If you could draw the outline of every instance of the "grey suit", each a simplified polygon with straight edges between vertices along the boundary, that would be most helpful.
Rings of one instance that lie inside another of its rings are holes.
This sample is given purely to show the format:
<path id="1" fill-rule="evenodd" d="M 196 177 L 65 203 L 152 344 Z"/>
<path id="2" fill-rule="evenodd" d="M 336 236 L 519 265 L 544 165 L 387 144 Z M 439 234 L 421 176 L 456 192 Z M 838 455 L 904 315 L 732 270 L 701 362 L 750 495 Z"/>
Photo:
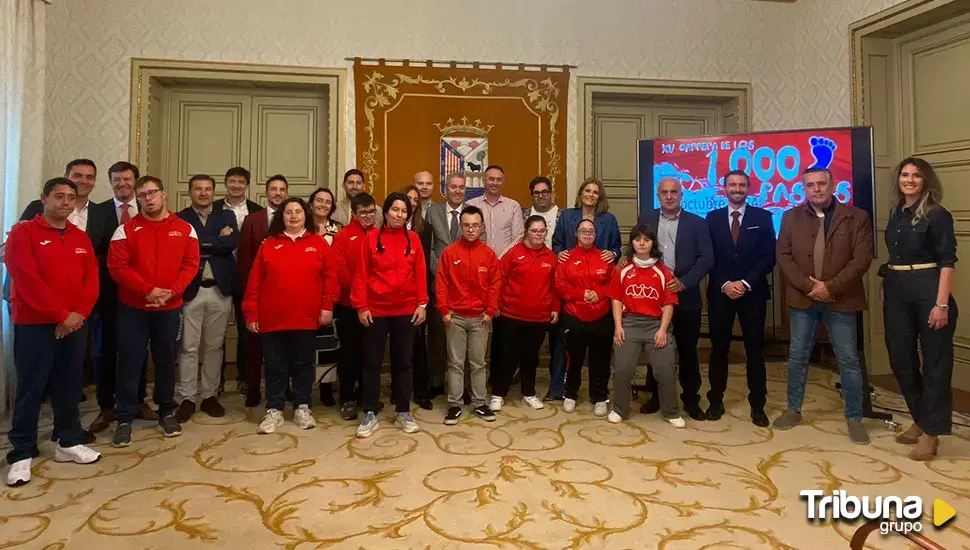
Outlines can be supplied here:
<path id="1" fill-rule="evenodd" d="M 447 203 L 435 203 L 428 210 L 427 222 L 432 225 L 434 232 L 430 269 L 435 273 L 437 268 L 437 261 L 446 247 L 454 242 L 451 238 L 450 225 L 447 207 Z M 459 213 L 468 204 L 463 202 L 459 208 Z M 461 239 L 461 231 L 459 230 L 458 234 Z M 484 233 L 481 240 L 484 240 Z"/>

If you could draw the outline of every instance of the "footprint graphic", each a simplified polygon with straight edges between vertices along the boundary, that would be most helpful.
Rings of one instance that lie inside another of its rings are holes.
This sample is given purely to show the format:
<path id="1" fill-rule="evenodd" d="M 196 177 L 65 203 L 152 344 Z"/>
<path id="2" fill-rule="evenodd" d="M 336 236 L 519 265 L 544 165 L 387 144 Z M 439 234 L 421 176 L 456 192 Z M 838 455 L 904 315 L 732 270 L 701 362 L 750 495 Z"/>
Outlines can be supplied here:
<path id="1" fill-rule="evenodd" d="M 817 136 L 810 137 L 811 152 L 815 160 L 814 164 L 809 167 L 814 168 L 828 169 L 831 165 L 834 158 L 834 153 L 837 148 L 835 142 L 828 138 Z"/>

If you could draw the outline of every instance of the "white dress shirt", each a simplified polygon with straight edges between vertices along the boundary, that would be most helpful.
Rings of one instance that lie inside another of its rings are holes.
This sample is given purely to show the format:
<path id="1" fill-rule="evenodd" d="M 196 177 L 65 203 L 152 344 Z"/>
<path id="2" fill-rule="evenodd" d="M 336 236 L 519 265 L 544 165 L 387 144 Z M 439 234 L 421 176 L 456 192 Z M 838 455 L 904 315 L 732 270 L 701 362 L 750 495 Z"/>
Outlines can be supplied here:
<path id="1" fill-rule="evenodd" d="M 232 211 L 236 217 L 237 225 L 237 229 L 241 229 L 243 221 L 249 213 L 247 201 L 244 199 L 239 205 L 234 205 L 230 203 L 228 197 L 225 198 L 225 207 Z"/>
<path id="2" fill-rule="evenodd" d="M 452 212 L 457 212 L 458 214 L 457 219 L 461 220 L 460 219 L 460 215 L 462 210 L 466 205 L 465 203 L 460 204 L 457 208 L 453 208 L 449 203 L 445 202 L 446 216 L 446 223 L 448 224 L 449 232 L 451 231 L 452 217 Z M 462 233 L 459 227 L 459 236 Z"/>
<path id="3" fill-rule="evenodd" d="M 132 218 L 139 213 L 138 212 L 137 204 L 134 198 L 126 202 L 121 201 L 115 197 L 113 198 L 115 211 L 119 224 L 121 223 L 122 211 L 122 205 L 126 203 L 129 207 L 128 211 L 130 218 Z"/>
<path id="4" fill-rule="evenodd" d="M 739 226 L 743 224 L 743 219 L 746 209 L 747 204 L 745 203 L 740 206 L 741 207 L 735 209 L 732 205 L 728 204 L 728 215 L 729 231 L 733 224 L 733 212 L 739 212 L 738 220 Z M 741 281 L 748 291 L 750 291 L 751 287 L 749 283 L 743 279 Z M 727 283 L 725 283 L 721 288 L 722 292 Z"/>
<path id="5" fill-rule="evenodd" d="M 90 199 L 79 209 L 75 209 L 68 217 L 68 221 L 83 231 L 86 231 L 88 215 L 88 208 L 90 204 Z"/>
<path id="6" fill-rule="evenodd" d="M 276 211 L 277 210 L 271 207 L 272 206 L 267 205 L 266 209 L 268 217 L 268 222 L 271 223 L 274 215 Z"/>

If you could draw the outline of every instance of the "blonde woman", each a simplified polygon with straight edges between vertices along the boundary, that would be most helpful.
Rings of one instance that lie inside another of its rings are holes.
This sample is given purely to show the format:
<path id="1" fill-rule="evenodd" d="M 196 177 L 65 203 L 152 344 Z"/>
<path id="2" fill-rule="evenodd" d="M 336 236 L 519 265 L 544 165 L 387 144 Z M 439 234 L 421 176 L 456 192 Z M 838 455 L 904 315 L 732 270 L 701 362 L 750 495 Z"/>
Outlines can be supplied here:
<path id="1" fill-rule="evenodd" d="M 923 159 L 912 157 L 899 162 L 894 172 L 893 205 L 885 234 L 888 251 L 888 263 L 884 272 L 884 313 L 886 340 L 891 366 L 915 423 L 896 437 L 896 442 L 915 445 L 910 455 L 913 460 L 926 461 L 936 457 L 940 435 L 951 434 L 952 399 L 953 339 L 958 315 L 957 304 L 950 293 L 957 259 L 953 220 L 951 214 L 941 206 L 942 186 L 931 165 Z M 917 351 L 917 340 L 922 350 L 922 370 Z"/>

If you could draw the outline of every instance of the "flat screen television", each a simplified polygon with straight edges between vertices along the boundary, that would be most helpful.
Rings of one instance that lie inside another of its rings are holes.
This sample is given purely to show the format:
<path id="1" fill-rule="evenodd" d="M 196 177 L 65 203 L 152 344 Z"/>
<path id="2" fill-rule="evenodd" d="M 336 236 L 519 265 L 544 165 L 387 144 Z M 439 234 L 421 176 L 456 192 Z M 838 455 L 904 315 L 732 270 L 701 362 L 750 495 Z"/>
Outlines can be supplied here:
<path id="1" fill-rule="evenodd" d="M 811 165 L 831 170 L 835 187 L 835 198 L 844 203 L 854 205 L 868 212 L 874 224 L 874 169 L 871 127 L 844 127 L 682 138 L 646 139 L 638 141 L 638 213 L 660 207 L 654 184 L 664 177 L 675 177 L 683 186 L 683 209 L 705 218 L 709 211 L 728 205 L 723 186 L 723 175 L 731 170 L 742 170 L 750 176 L 748 204 L 768 209 L 773 215 L 776 236 L 784 212 L 805 202 L 806 198 L 802 182 L 802 171 Z"/>

